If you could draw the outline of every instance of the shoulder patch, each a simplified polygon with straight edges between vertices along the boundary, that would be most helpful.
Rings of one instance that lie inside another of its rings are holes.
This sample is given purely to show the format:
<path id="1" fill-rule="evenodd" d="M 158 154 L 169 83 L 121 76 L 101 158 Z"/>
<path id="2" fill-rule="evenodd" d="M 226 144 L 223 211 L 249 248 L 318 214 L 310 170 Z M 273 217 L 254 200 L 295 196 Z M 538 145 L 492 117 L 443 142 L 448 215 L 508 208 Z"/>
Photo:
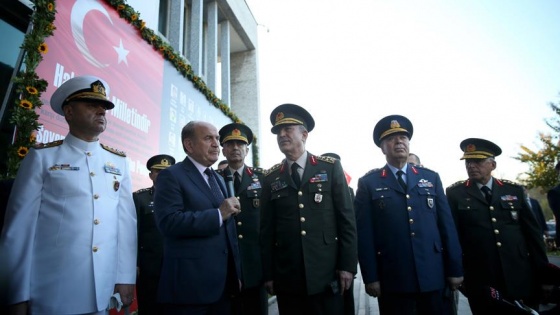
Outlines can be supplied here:
<path id="1" fill-rule="evenodd" d="M 57 140 L 57 141 L 46 143 L 38 143 L 33 146 L 36 149 L 41 149 L 53 147 L 60 146 L 63 142 L 63 140 Z"/>
<path id="2" fill-rule="evenodd" d="M 461 180 L 459 181 L 458 181 L 447 187 L 447 189 L 450 189 L 461 185 L 466 182 L 464 181 L 466 180 Z"/>
<path id="3" fill-rule="evenodd" d="M 516 186 L 521 186 L 521 185 L 517 183 L 510 180 L 504 179 L 502 179 L 498 180 L 502 182 L 502 183 L 511 185 Z"/>
<path id="4" fill-rule="evenodd" d="M 325 156 L 314 156 L 318 159 L 316 160 L 319 160 L 333 164 L 335 163 L 336 159 L 331 157 Z"/>
<path id="5" fill-rule="evenodd" d="M 150 192 L 151 190 L 151 188 L 142 188 L 144 189 L 140 189 L 134 192 L 134 194 L 137 194 L 146 192 Z"/>
<path id="6" fill-rule="evenodd" d="M 102 147 L 104 149 L 114 154 L 124 157 L 126 157 L 126 153 L 123 151 L 118 150 L 108 146 L 100 143 L 100 144 Z"/>
<path id="7" fill-rule="evenodd" d="M 267 176 L 269 175 L 280 168 L 282 164 L 283 163 L 279 163 L 273 166 L 269 169 L 264 171 L 264 175 Z"/>

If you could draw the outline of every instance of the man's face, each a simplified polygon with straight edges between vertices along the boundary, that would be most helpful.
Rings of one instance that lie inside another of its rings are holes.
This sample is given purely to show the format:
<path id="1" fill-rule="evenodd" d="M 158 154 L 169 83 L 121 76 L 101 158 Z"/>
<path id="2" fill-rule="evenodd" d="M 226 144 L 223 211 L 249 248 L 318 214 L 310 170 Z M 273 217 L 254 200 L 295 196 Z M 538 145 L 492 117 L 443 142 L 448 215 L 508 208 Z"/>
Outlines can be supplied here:
<path id="1" fill-rule="evenodd" d="M 187 151 L 188 155 L 201 164 L 208 167 L 214 164 L 219 158 L 220 149 L 219 144 L 219 135 L 217 130 L 212 124 L 202 122 L 196 125 L 195 130 L 196 130 L 195 135 L 192 139 L 188 138 L 184 138 L 183 144 Z"/>
<path id="2" fill-rule="evenodd" d="M 299 125 L 288 125 L 278 130 L 277 136 L 277 141 L 280 151 L 285 154 L 289 153 L 302 152 L 305 148 L 305 143 L 308 133 L 304 128 Z"/>
<path id="3" fill-rule="evenodd" d="M 105 114 L 106 114 L 106 106 L 103 102 L 83 101 L 73 101 L 66 105 L 65 105 L 63 109 L 66 121 L 68 122 L 71 133 L 80 139 L 88 141 L 97 140 L 97 138 L 106 128 L 107 122 Z"/>
<path id="4" fill-rule="evenodd" d="M 486 184 L 489 180 L 491 176 L 491 172 L 496 168 L 496 161 L 492 158 L 487 158 L 485 159 L 465 159 L 465 164 L 469 179 L 478 182 L 482 184 Z"/>
<path id="5" fill-rule="evenodd" d="M 155 185 L 157 178 L 158 174 L 162 171 L 159 169 L 152 168 L 150 171 L 149 176 L 153 183 L 153 185 Z"/>
<path id="6" fill-rule="evenodd" d="M 235 164 L 235 162 L 243 162 L 249 150 L 247 145 L 244 141 L 236 140 L 231 140 L 224 143 L 223 146 L 222 152 L 230 164 Z"/>
<path id="7" fill-rule="evenodd" d="M 387 161 L 407 161 L 409 153 L 409 139 L 407 135 L 403 133 L 398 133 L 396 134 L 390 135 L 383 139 L 381 143 L 381 147 L 382 151 L 386 156 Z"/>

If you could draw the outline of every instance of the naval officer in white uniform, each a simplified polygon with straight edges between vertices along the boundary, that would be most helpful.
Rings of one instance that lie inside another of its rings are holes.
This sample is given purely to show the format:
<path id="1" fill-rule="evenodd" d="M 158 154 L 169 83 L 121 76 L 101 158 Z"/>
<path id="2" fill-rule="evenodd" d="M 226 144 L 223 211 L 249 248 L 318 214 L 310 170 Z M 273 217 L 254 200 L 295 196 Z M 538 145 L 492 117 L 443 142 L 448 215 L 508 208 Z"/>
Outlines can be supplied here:
<path id="1" fill-rule="evenodd" d="M 136 225 L 136 214 L 132 196 L 129 166 L 124 153 L 100 144 L 98 137 L 107 127 L 106 111 L 114 108 L 114 104 L 106 97 L 107 84 L 99 78 L 91 76 L 80 76 L 68 80 L 55 91 L 51 99 L 51 106 L 56 113 L 63 115 L 69 126 L 69 132 L 65 139 L 30 149 L 19 169 L 7 207 L 4 226 L 0 238 L 0 290 L 10 311 L 15 314 L 106 314 L 111 296 L 118 291 L 125 306 L 132 303 L 136 273 L 137 240 Z"/>

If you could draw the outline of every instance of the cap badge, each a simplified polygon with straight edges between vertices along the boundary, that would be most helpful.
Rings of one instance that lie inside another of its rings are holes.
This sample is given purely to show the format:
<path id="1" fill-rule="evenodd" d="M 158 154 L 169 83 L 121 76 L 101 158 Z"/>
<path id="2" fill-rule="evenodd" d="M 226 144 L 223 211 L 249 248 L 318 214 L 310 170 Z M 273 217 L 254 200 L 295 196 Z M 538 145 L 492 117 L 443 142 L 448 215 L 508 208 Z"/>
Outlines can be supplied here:
<path id="1" fill-rule="evenodd" d="M 398 121 L 396 120 L 392 120 L 390 124 L 390 128 L 392 129 L 396 128 L 400 128 L 401 127 Z"/>
<path id="2" fill-rule="evenodd" d="M 168 166 L 170 165 L 168 160 L 166 159 L 162 159 L 161 161 L 161 165 L 164 166 Z"/>
<path id="3" fill-rule="evenodd" d="M 94 81 L 91 85 L 92 92 L 96 93 L 101 94 L 104 96 L 106 96 L 106 92 L 105 88 L 103 84 L 100 80 Z"/>
<path id="4" fill-rule="evenodd" d="M 280 121 L 280 120 L 284 119 L 284 113 L 282 112 L 278 112 L 276 116 L 276 122 Z"/>
<path id="5" fill-rule="evenodd" d="M 238 137 L 241 136 L 241 131 L 238 129 L 233 129 L 231 135 L 234 136 Z"/>
<path id="6" fill-rule="evenodd" d="M 472 152 L 476 151 L 476 146 L 474 144 L 470 144 L 466 146 L 466 152 Z"/>

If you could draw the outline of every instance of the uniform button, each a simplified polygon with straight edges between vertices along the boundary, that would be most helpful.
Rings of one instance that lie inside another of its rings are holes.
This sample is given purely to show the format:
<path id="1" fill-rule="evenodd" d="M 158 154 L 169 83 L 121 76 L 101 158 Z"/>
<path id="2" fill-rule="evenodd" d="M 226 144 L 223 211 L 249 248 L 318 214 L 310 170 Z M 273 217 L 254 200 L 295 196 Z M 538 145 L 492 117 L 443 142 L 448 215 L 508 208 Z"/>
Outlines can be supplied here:
<path id="1" fill-rule="evenodd" d="M 470 206 L 467 206 L 467 209 L 470 209 Z"/>
<path id="2" fill-rule="evenodd" d="M 243 235 L 241 234 L 239 234 L 238 237 L 239 239 L 243 239 Z"/>
<path id="3" fill-rule="evenodd" d="M 94 222 L 95 225 L 97 225 L 101 222 L 97 219 L 95 219 Z"/>
<path id="4" fill-rule="evenodd" d="M 305 222 L 306 221 L 305 217 L 301 217 L 300 220 L 300 222 Z"/>
<path id="5" fill-rule="evenodd" d="M 304 236 L 306 235 L 306 231 L 304 229 L 302 232 L 301 230 L 301 235 Z"/>
<path id="6" fill-rule="evenodd" d="M 237 196 L 236 197 L 239 201 L 239 196 Z"/>
<path id="7" fill-rule="evenodd" d="M 407 199 L 410 199 L 410 195 L 408 193 L 406 196 Z"/>
<path id="8" fill-rule="evenodd" d="M 496 218 L 492 218 L 491 221 L 495 223 L 496 222 L 497 222 Z"/>
<path id="9" fill-rule="evenodd" d="M 242 224 L 241 220 L 240 222 L 239 220 L 237 223 L 238 226 L 241 226 Z"/>
<path id="10" fill-rule="evenodd" d="M 409 219 L 409 223 L 412 224 L 414 223 L 414 220 L 413 219 Z"/>
<path id="11" fill-rule="evenodd" d="M 91 156 L 92 155 L 91 152 L 87 152 L 86 154 L 87 156 Z"/>
<path id="12" fill-rule="evenodd" d="M 94 194 L 93 198 L 95 199 L 99 199 L 99 195 L 98 194 Z"/>
<path id="13" fill-rule="evenodd" d="M 92 250 L 94 251 L 92 252 L 97 252 L 98 251 L 98 247 L 96 246 L 94 246 Z"/>
<path id="14" fill-rule="evenodd" d="M 302 196 L 303 195 L 302 191 L 298 191 L 298 196 Z"/>
<path id="15" fill-rule="evenodd" d="M 489 210 L 493 210 L 492 211 L 495 209 L 493 208 L 495 207 L 491 206 L 490 205 Z"/>
<path id="16" fill-rule="evenodd" d="M 411 232 L 411 237 L 414 237 L 415 236 L 415 232 Z"/>
<path id="17" fill-rule="evenodd" d="M 302 209 L 304 208 L 304 205 L 303 204 L 299 204 L 299 208 Z"/>
<path id="18" fill-rule="evenodd" d="M 377 255 L 381 256 L 381 252 L 379 252 L 381 251 L 377 252 Z"/>
<path id="19" fill-rule="evenodd" d="M 501 242 L 498 242 L 496 243 L 497 247 L 501 247 L 502 246 Z"/>
<path id="20" fill-rule="evenodd" d="M 494 232 L 496 235 L 500 233 L 498 229 L 495 229 Z"/>
<path id="21" fill-rule="evenodd" d="M 412 209 L 412 207 L 408 206 L 407 209 L 409 211 L 413 210 Z"/>
<path id="22" fill-rule="evenodd" d="M 95 172 L 90 172 L 90 176 L 92 177 L 95 176 Z"/>

